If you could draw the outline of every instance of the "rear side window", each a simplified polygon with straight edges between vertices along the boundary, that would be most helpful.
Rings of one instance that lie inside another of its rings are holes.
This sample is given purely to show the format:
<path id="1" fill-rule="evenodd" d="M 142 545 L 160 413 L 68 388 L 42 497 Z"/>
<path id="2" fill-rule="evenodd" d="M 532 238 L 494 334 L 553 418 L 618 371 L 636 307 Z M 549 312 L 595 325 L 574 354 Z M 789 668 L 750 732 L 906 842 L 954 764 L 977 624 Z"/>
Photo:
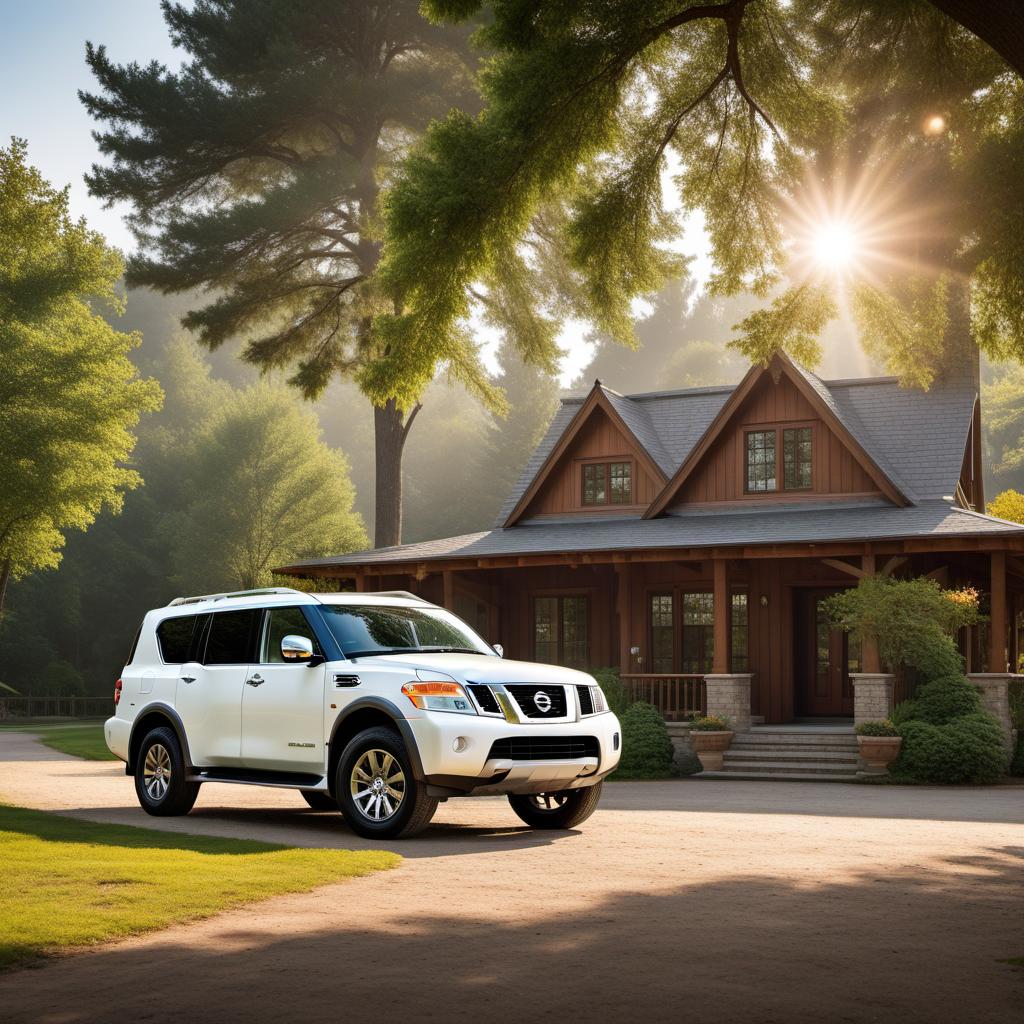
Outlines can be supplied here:
<path id="1" fill-rule="evenodd" d="M 213 613 L 203 661 L 205 665 L 246 664 L 253 660 L 253 639 L 260 620 L 261 612 L 257 609 Z"/>
<path id="2" fill-rule="evenodd" d="M 193 632 L 198 616 L 188 615 L 163 620 L 157 628 L 156 632 L 162 659 L 166 664 L 183 664 L 189 660 Z M 134 646 L 131 656 L 134 657 Z"/>
<path id="3" fill-rule="evenodd" d="M 138 646 L 141 635 L 142 627 L 141 624 L 135 635 L 126 663 L 126 665 L 132 665 Z"/>

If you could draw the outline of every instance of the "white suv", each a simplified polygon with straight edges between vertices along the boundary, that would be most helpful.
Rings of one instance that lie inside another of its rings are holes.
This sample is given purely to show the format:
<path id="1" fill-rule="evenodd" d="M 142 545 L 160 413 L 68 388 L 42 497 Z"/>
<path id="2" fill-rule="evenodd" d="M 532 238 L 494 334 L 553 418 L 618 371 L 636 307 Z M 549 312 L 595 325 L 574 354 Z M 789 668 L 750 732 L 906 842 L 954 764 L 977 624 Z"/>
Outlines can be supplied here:
<path id="1" fill-rule="evenodd" d="M 454 614 L 409 594 L 315 594 L 275 589 L 177 599 L 147 614 L 115 692 L 115 715 L 104 724 L 107 744 L 127 765 L 142 808 L 152 815 L 188 814 L 204 781 L 267 785 L 299 789 L 312 809 L 340 809 L 355 832 L 366 837 L 392 838 L 413 835 L 429 823 L 439 801 L 456 796 L 506 794 L 519 817 L 535 828 L 571 828 L 589 817 L 598 803 L 603 780 L 620 758 L 620 726 L 593 677 L 581 672 L 542 664 L 507 661 Z"/>

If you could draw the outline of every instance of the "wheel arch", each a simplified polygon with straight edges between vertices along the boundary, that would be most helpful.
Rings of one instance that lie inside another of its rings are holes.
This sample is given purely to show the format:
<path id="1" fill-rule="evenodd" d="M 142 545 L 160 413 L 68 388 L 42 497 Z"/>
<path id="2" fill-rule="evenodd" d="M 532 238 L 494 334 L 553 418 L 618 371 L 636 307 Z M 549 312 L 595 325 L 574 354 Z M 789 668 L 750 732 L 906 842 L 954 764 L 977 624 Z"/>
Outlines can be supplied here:
<path id="1" fill-rule="evenodd" d="M 193 767 L 183 722 L 177 712 L 170 706 L 161 702 L 157 702 L 144 708 L 134 721 L 129 740 L 128 757 L 125 768 L 126 774 L 134 774 L 136 759 L 145 736 L 153 729 L 163 726 L 169 726 L 175 733 L 181 747 L 184 760 L 188 767 Z"/>
<path id="2" fill-rule="evenodd" d="M 344 748 L 353 737 L 366 729 L 383 726 L 394 729 L 401 735 L 410 759 L 414 777 L 421 782 L 425 780 L 422 762 L 411 727 L 396 705 L 382 697 L 366 696 L 346 707 L 334 724 L 328 745 L 328 784 L 333 792 L 338 761 Z"/>

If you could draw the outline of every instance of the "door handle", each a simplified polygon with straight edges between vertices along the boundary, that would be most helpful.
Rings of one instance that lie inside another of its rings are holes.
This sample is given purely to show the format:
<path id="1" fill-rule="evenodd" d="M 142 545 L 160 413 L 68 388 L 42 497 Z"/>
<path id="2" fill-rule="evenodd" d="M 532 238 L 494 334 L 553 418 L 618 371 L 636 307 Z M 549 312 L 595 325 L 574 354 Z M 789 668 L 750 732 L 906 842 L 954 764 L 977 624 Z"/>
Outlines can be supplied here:
<path id="1" fill-rule="evenodd" d="M 256 687 L 260 686 L 265 680 L 258 674 L 256 674 L 250 678 L 246 680 L 246 684 L 251 686 Z"/>
<path id="2" fill-rule="evenodd" d="M 182 676 L 182 681 L 187 684 L 194 682 L 196 677 L 190 676 Z"/>

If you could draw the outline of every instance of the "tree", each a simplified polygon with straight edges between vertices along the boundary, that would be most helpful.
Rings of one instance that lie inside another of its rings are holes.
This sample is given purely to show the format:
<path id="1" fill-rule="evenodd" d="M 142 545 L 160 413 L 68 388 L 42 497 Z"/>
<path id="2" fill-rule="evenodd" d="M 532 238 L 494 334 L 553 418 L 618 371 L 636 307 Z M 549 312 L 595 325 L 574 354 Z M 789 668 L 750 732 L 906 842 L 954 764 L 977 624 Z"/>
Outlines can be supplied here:
<path id="1" fill-rule="evenodd" d="M 159 408 L 162 393 L 155 381 L 143 380 L 127 356 L 140 339 L 114 330 L 93 308 L 93 304 L 119 306 L 114 290 L 122 268 L 118 254 L 82 221 L 72 221 L 68 211 L 68 192 L 55 190 L 26 161 L 26 143 L 15 139 L 0 155 L 0 480 L 0 614 L 9 579 L 58 565 L 66 531 L 88 529 L 103 508 L 120 511 L 125 491 L 141 482 L 138 473 L 126 464 L 136 443 L 133 431 L 142 413 Z"/>
<path id="2" fill-rule="evenodd" d="M 1003 491 L 988 503 L 986 509 L 988 514 L 1011 522 L 1024 523 L 1024 494 L 1012 489 Z"/>
<path id="3" fill-rule="evenodd" d="M 583 5 L 509 2 L 492 3 L 493 19 L 479 36 L 494 53 L 482 81 L 485 108 L 477 119 L 456 113 L 431 128 L 387 198 L 388 230 L 383 278 L 403 302 L 400 310 L 377 314 L 377 330 L 393 341 L 394 370 L 415 369 L 462 316 L 473 282 L 493 270 L 494 255 L 524 236 L 537 207 L 551 192 L 571 198 L 574 210 L 565 232 L 575 266 L 586 282 L 592 317 L 601 330 L 627 343 L 632 340 L 631 303 L 679 270 L 664 249 L 675 228 L 660 195 L 670 150 L 683 167 L 675 179 L 684 209 L 703 212 L 717 262 L 710 288 L 719 295 L 749 290 L 774 301 L 740 321 L 737 343 L 748 357 L 764 362 L 781 347 L 813 365 L 821 355 L 816 338 L 838 311 L 837 296 L 846 284 L 870 354 L 883 357 L 906 381 L 926 385 L 971 327 L 988 353 L 1024 355 L 1024 255 L 1019 170 L 1024 143 L 1021 81 L 985 43 L 944 12 L 958 18 L 1004 52 L 1003 22 L 1024 26 L 1024 11 L 986 19 L 970 13 L 970 5 L 919 0 L 736 0 L 707 4 L 613 0 Z M 793 261 L 793 237 L 836 214 L 832 185 L 842 182 L 847 161 L 864 170 L 843 201 L 882 189 L 894 263 L 869 259 L 864 273 L 847 281 Z M 477 0 L 428 0 L 424 8 L 437 20 L 466 18 L 480 9 Z M 929 200 L 943 197 L 950 201 L 939 211 L 923 202 L 918 223 L 899 222 L 902 194 Z M 957 281 L 972 277 L 971 302 Z"/>
<path id="4" fill-rule="evenodd" d="M 466 29 L 433 26 L 419 15 L 416 1 L 311 3 L 292 0 L 201 0 L 189 6 L 163 1 L 164 16 L 173 37 L 193 58 L 178 74 L 156 64 L 116 66 L 101 47 L 87 46 L 87 59 L 101 90 L 80 95 L 88 111 L 102 125 L 97 140 L 112 164 L 94 167 L 88 181 L 94 195 L 130 203 L 140 252 L 128 262 L 128 281 L 172 293 L 207 287 L 212 297 L 183 320 L 211 349 L 238 335 L 248 339 L 243 357 L 263 369 L 293 366 L 291 381 L 307 397 L 316 397 L 338 375 L 353 377 L 374 403 L 376 484 L 375 543 L 388 546 L 401 540 L 401 455 L 430 374 L 382 382 L 378 367 L 388 356 L 387 344 L 369 330 L 373 315 L 393 301 L 376 276 L 381 253 L 378 194 L 412 137 L 455 104 L 475 102 Z M 451 373 L 487 391 L 486 382 L 474 373 L 475 351 L 464 333 L 452 332 L 444 353 Z"/>
<path id="5" fill-rule="evenodd" d="M 269 585 L 273 567 L 299 558 L 330 554 L 366 547 L 367 540 L 361 520 L 352 512 L 353 492 L 344 455 L 322 443 L 315 414 L 297 407 L 288 391 L 262 383 L 235 393 L 194 433 L 183 461 L 184 475 L 181 485 L 191 499 L 184 511 L 171 517 L 178 582 L 187 589 L 227 587 L 245 589 Z"/>

